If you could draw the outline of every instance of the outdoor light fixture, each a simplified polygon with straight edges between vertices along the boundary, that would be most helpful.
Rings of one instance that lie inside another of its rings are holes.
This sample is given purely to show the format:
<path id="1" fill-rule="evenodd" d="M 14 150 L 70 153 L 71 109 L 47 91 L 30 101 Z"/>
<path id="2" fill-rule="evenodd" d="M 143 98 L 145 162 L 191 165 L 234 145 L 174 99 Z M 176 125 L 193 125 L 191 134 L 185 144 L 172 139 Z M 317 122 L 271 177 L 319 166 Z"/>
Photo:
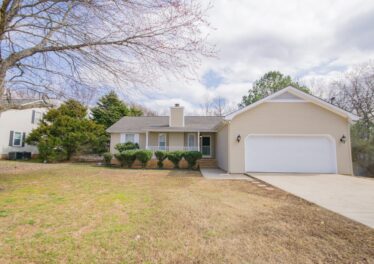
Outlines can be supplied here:
<path id="1" fill-rule="evenodd" d="M 345 143 L 346 141 L 346 137 L 343 133 L 343 135 L 340 139 L 340 141 L 341 143 Z"/>
<path id="2" fill-rule="evenodd" d="M 239 134 L 236 139 L 238 143 L 240 142 L 241 138 L 240 134 Z"/>

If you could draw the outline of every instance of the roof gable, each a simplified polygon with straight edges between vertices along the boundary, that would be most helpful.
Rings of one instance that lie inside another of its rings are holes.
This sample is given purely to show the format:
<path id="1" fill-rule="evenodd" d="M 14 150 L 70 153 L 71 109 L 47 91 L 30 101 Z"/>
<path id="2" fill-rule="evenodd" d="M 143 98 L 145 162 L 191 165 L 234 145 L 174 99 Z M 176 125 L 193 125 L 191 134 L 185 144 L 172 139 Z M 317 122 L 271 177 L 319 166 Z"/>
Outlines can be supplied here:
<path id="1" fill-rule="evenodd" d="M 264 103 L 273 102 L 308 102 L 313 103 L 334 113 L 341 116 L 347 118 L 351 122 L 359 120 L 359 117 L 342 109 L 330 104 L 319 98 L 299 90 L 291 86 L 289 86 L 279 91 L 256 102 L 243 108 L 231 113 L 223 118 L 226 120 L 231 120 L 241 113 L 248 111 Z"/>

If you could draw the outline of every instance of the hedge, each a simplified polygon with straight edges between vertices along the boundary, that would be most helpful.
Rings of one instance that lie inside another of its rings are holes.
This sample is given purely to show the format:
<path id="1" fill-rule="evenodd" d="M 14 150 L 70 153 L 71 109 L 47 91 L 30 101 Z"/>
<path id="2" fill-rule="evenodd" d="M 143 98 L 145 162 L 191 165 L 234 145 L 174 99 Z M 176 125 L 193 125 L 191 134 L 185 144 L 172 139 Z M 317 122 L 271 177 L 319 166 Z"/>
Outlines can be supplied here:
<path id="1" fill-rule="evenodd" d="M 136 152 L 135 150 L 135 155 L 136 159 L 140 161 L 141 162 L 143 167 L 145 167 L 148 161 L 152 158 L 152 153 L 153 155 L 152 151 L 148 150 L 137 150 Z"/>
<path id="2" fill-rule="evenodd" d="M 197 160 L 198 160 L 202 158 L 202 153 L 198 151 L 188 151 L 184 153 L 184 158 L 188 163 L 189 168 L 191 169 L 196 166 Z"/>
<path id="3" fill-rule="evenodd" d="M 126 142 L 127 143 L 122 143 L 116 144 L 115 149 L 120 153 L 127 150 L 139 149 L 139 147 L 138 143 Z"/>
<path id="4" fill-rule="evenodd" d="M 104 162 L 106 165 L 110 165 L 111 163 L 111 161 L 113 156 L 110 152 L 106 152 L 104 153 L 103 154 Z"/>
<path id="5" fill-rule="evenodd" d="M 157 164 L 160 169 L 163 168 L 163 162 L 167 157 L 167 152 L 165 151 L 155 151 L 155 155 L 158 161 Z"/>
<path id="6" fill-rule="evenodd" d="M 195 167 L 198 160 L 202 158 L 201 152 L 195 151 L 174 151 L 170 152 L 162 151 L 156 151 L 155 155 L 158 160 L 157 164 L 159 168 L 163 168 L 163 161 L 167 158 L 174 164 L 175 168 L 179 168 L 179 162 L 184 158 L 188 163 L 189 168 L 191 169 Z M 133 164 L 136 159 L 141 162 L 143 167 L 145 167 L 147 163 L 152 157 L 152 151 L 146 150 L 131 149 L 129 150 L 125 150 L 114 155 L 116 159 L 120 162 L 121 167 L 127 166 L 127 167 L 131 168 Z M 106 153 L 105 152 L 104 159 Z"/>

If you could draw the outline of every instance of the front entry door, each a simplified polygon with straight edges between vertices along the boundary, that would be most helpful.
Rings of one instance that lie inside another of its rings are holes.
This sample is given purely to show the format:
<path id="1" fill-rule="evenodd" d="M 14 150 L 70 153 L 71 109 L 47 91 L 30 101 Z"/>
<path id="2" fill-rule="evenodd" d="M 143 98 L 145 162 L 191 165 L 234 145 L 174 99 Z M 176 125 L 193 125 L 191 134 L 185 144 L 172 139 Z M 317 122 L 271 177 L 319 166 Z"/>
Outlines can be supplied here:
<path id="1" fill-rule="evenodd" d="M 201 139 L 201 150 L 203 157 L 211 157 L 211 137 L 209 136 L 202 136 Z"/>

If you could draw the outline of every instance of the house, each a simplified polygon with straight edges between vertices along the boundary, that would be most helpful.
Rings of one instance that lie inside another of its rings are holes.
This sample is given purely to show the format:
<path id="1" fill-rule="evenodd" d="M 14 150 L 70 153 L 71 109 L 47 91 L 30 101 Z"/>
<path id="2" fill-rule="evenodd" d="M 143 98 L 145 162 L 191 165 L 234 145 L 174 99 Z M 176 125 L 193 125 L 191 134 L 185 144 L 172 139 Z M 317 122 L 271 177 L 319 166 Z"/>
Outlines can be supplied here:
<path id="1" fill-rule="evenodd" d="M 124 117 L 107 130 L 111 135 L 110 149 L 114 154 L 116 144 L 130 141 L 139 143 L 140 148 L 155 150 L 194 150 L 201 151 L 204 158 L 216 160 L 218 167 L 230 173 L 257 172 L 333 173 L 352 174 L 352 164 L 350 134 L 350 126 L 358 117 L 316 97 L 291 87 L 287 87 L 255 103 L 231 113 L 224 117 L 202 116 L 185 116 L 183 107 L 176 105 L 170 109 L 170 116 L 142 117 Z"/>
<path id="2" fill-rule="evenodd" d="M 28 133 L 38 126 L 39 121 L 50 105 L 46 103 L 42 100 L 36 99 L 0 99 L 0 106 L 11 106 L 11 109 L 0 111 L 0 159 L 7 159 L 10 152 L 28 152 L 34 155 L 38 153 L 37 147 L 25 144 L 25 140 Z"/>

